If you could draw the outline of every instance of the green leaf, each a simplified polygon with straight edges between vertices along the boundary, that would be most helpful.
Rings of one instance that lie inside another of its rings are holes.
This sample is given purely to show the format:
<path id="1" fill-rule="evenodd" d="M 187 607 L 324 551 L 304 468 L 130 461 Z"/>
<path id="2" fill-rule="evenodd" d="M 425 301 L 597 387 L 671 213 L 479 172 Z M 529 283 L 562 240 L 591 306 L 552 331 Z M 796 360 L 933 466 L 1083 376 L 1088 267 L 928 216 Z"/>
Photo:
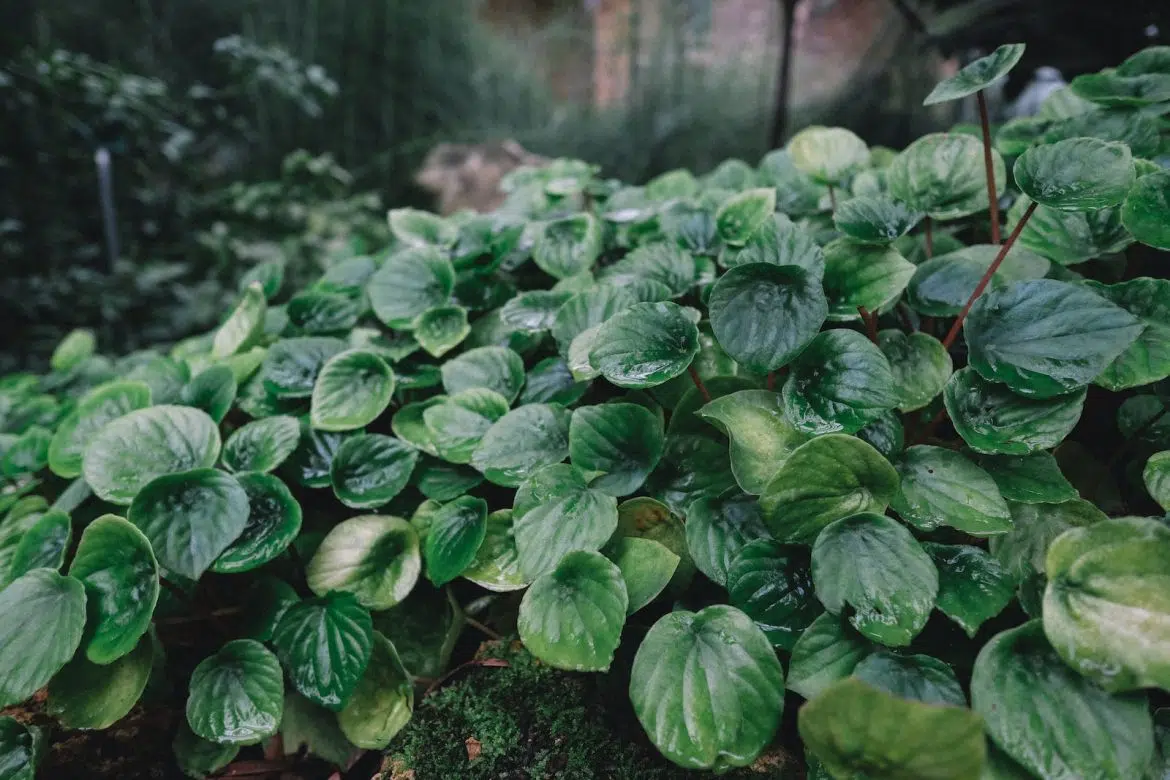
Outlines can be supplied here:
<path id="1" fill-rule="evenodd" d="M 161 566 L 193 580 L 198 580 L 219 556 L 244 533 L 249 519 L 249 496 L 236 478 L 224 472 L 207 467 L 179 473 L 160 476 L 149 483 L 136 495 L 126 517 L 149 539 Z"/>
<path id="2" fill-rule="evenodd" d="M 665 505 L 647 496 L 624 500 L 618 507 L 618 523 L 617 536 L 650 540 L 658 542 L 679 558 L 670 586 L 671 593 L 682 591 L 691 581 L 695 571 L 695 565 L 687 546 L 686 531 L 682 520 Z"/>
<path id="3" fill-rule="evenodd" d="M 0 592 L 0 708 L 23 702 L 48 683 L 73 655 L 81 641 L 86 619 L 86 596 L 82 584 L 75 579 L 47 569 L 36 569 L 14 580 Z"/>
<path id="4" fill-rule="evenodd" d="M 151 674 L 154 653 L 153 638 L 148 635 L 141 637 L 133 651 L 108 665 L 98 666 L 79 654 L 54 677 L 48 688 L 47 711 L 58 719 L 62 726 L 69 729 L 106 729 L 128 714 L 142 695 Z"/>
<path id="5" fill-rule="evenodd" d="M 15 579 L 34 569 L 41 568 L 59 570 L 63 564 L 67 554 L 72 535 L 71 521 L 68 514 L 60 510 L 50 510 L 40 517 L 21 537 L 14 550 L 8 572 L 8 578 Z"/>
<path id="6" fill-rule="evenodd" d="M 412 323 L 414 337 L 424 350 L 433 357 L 441 357 L 460 344 L 470 333 L 470 327 L 467 316 L 467 309 L 459 305 L 443 305 L 432 307 L 416 317 Z"/>
<path id="7" fill-rule="evenodd" d="M 718 260 L 720 265 L 726 268 L 752 263 L 767 263 L 780 266 L 793 265 L 801 267 L 817 278 L 822 275 L 824 262 L 822 251 L 812 234 L 796 225 L 785 214 L 776 214 L 753 233 L 743 247 L 722 247 Z"/>
<path id="8" fill-rule="evenodd" d="M 764 520 L 774 537 L 782 541 L 811 544 L 826 526 L 835 521 L 863 512 L 882 512 L 898 490 L 899 476 L 889 462 L 869 444 L 854 437 L 840 434 L 830 434 L 812 439 L 795 450 L 768 484 L 760 500 Z"/>
<path id="9" fill-rule="evenodd" d="M 463 464 L 471 462 L 474 453 L 493 424 L 509 412 L 506 399 L 493 391 L 482 388 L 464 390 L 434 406 L 423 410 L 423 420 L 431 442 L 440 456 L 449 462 Z"/>
<path id="10" fill-rule="evenodd" d="M 553 667 L 575 671 L 605 671 L 609 669 L 620 639 L 627 612 L 627 590 L 619 568 L 599 553 L 584 550 L 567 553 L 554 568 L 537 578 L 526 592 L 521 602 L 518 621 L 519 635 L 525 646 L 538 658 Z"/>
<path id="11" fill-rule="evenodd" d="M 823 610 L 814 595 L 808 550 L 799 547 L 781 544 L 771 539 L 761 539 L 748 544 L 739 551 L 727 572 L 726 582 L 731 604 L 749 616 L 764 633 L 772 645 L 791 652 L 797 640 Z"/>
<path id="12" fill-rule="evenodd" d="M 421 452 L 438 457 L 438 452 L 431 434 L 425 423 L 425 413 L 427 409 L 445 403 L 449 398 L 444 395 L 436 395 L 419 402 L 404 405 L 393 416 L 391 426 L 393 433 L 401 440 L 409 444 Z"/>
<path id="13" fill-rule="evenodd" d="M 792 361 L 816 335 L 828 314 L 828 305 L 819 278 L 796 266 L 780 266 L 767 263 L 748 263 L 734 267 L 720 278 L 713 287 L 708 301 L 712 330 L 721 347 L 737 362 L 756 372 L 767 373 Z"/>
<path id="14" fill-rule="evenodd" d="M 1020 61 L 1025 49 L 1024 43 L 1002 45 L 990 54 L 975 60 L 959 70 L 959 72 L 937 84 L 922 103 L 927 106 L 963 98 L 985 89 L 1005 76 Z"/>
<path id="15" fill-rule="evenodd" d="M 995 481 L 1003 498 L 1019 503 L 1058 503 L 1079 497 L 1076 490 L 1063 475 L 1055 458 L 1049 452 L 1039 451 L 1026 455 L 985 455 L 977 458 L 977 462 Z"/>
<path id="16" fill-rule="evenodd" d="M 930 778 L 938 780 L 980 780 L 986 753 L 981 717 L 966 708 L 923 703 L 892 695 L 856 678 L 836 682 L 802 708 L 798 717 L 799 732 L 806 746 L 824 765 L 833 777 L 847 778 L 863 777 L 875 780 L 900 780 L 904 778 Z"/>
<path id="17" fill-rule="evenodd" d="M 371 657 L 373 642 L 373 628 L 369 613 L 351 594 L 336 592 L 321 598 L 304 601 L 289 606 L 277 623 L 272 639 L 272 644 L 294 687 L 310 701 L 334 711 L 340 711 L 349 699 L 363 676 Z"/>
<path id="18" fill-rule="evenodd" d="M 1163 451 L 1150 456 L 1143 470 L 1143 481 L 1150 496 L 1166 511 L 1170 513 L 1170 451 Z"/>
<path id="19" fill-rule="evenodd" d="M 918 266 L 907 287 L 907 303 L 921 314 L 937 317 L 949 317 L 958 315 L 1000 251 L 1000 247 L 988 244 L 965 247 L 927 260 Z M 1043 278 L 1052 266 L 1044 257 L 1022 248 L 1017 243 L 1010 251 L 990 281 L 990 290 L 1000 289 L 1011 282 Z"/>
<path id="20" fill-rule="evenodd" d="M 895 391 L 899 398 L 898 408 L 904 412 L 910 412 L 926 406 L 942 392 L 953 370 L 952 358 L 936 338 L 921 332 L 906 334 L 899 330 L 889 329 L 878 332 L 878 346 L 889 362 L 894 379 Z"/>
<path id="21" fill-rule="evenodd" d="M 296 449 L 300 439 L 300 423 L 294 416 L 276 415 L 248 423 L 234 431 L 224 443 L 221 456 L 224 467 L 232 472 L 269 472 L 274 470 L 288 459 Z"/>
<path id="22" fill-rule="evenodd" d="M 1073 528 L 1058 536 L 1048 548 L 1046 564 L 1048 581 L 1043 603 L 1043 628 L 1053 647 L 1068 665 L 1112 693 L 1151 687 L 1170 688 L 1170 664 L 1167 660 L 1170 642 L 1170 528 L 1158 520 L 1142 518 L 1106 519 L 1085 528 Z"/>
<path id="23" fill-rule="evenodd" d="M 391 231 L 396 238 L 405 245 L 412 248 L 448 248 L 458 240 L 458 230 L 454 224 L 432 213 L 412 208 L 400 208 L 389 210 L 388 220 Z"/>
<path id="24" fill-rule="evenodd" d="M 0 458 L 0 475 L 12 477 L 36 473 L 48 464 L 49 451 L 53 434 L 49 430 L 37 425 L 33 425 L 28 428 L 5 450 Z"/>
<path id="25" fill-rule="evenodd" d="M 96 345 L 96 340 L 92 331 L 88 329 L 73 329 L 56 346 L 50 358 L 50 366 L 53 371 L 62 372 L 67 372 L 81 365 L 95 353 Z"/>
<path id="26" fill-rule="evenodd" d="M 848 176 L 867 165 L 869 160 L 869 150 L 865 143 L 851 131 L 837 127 L 810 126 L 794 135 L 787 144 L 787 152 L 795 168 L 819 183 L 830 186 L 842 184 Z"/>
<path id="27" fill-rule="evenodd" d="M 137 409 L 143 409 L 151 404 L 151 394 L 149 386 L 140 382 L 116 381 L 101 385 L 89 391 L 78 403 L 77 408 L 60 423 L 49 446 L 49 467 L 57 475 L 66 478 L 73 478 L 81 475 L 84 452 L 94 437 L 107 423 Z"/>
<path id="28" fill-rule="evenodd" d="M 1072 528 L 1089 526 L 1106 518 L 1105 514 L 1091 503 L 1080 499 L 1076 499 L 1056 504 L 1009 504 L 1013 517 L 1013 528 L 1009 533 L 989 539 L 989 549 L 1016 582 L 1021 582 L 1032 575 L 1046 573 L 1046 552 L 1051 542 L 1063 532 Z"/>
<path id="29" fill-rule="evenodd" d="M 1065 267 L 1120 252 L 1133 243 L 1134 238 L 1122 223 L 1122 210 L 1116 207 L 1074 212 L 1038 205 L 1020 233 L 1016 243 Z M 1033 201 L 1022 194 L 1008 211 L 1007 228 L 1014 230 Z"/>
<path id="30" fill-rule="evenodd" d="M 265 355 L 260 374 L 264 388 L 268 394 L 278 399 L 309 398 L 313 393 L 319 372 L 331 358 L 347 349 L 347 344 L 342 339 L 315 336 L 282 339 L 270 347 Z"/>
<path id="31" fill-rule="evenodd" d="M 944 390 L 944 400 L 948 414 L 959 435 L 976 452 L 988 454 L 1023 455 L 1056 446 L 1073 430 L 1080 418 L 1085 399 L 1085 391 L 1044 399 L 1017 395 L 1003 385 L 985 380 L 968 366 L 953 373 Z"/>
<path id="32" fill-rule="evenodd" d="M 503 396 L 509 404 L 516 399 L 524 382 L 524 363 L 520 355 L 506 347 L 490 346 L 471 349 L 444 363 L 441 369 L 444 390 L 451 396 L 468 389 L 483 388 L 491 390 Z"/>
<path id="33" fill-rule="evenodd" d="M 886 179 L 890 194 L 913 210 L 939 221 L 961 218 L 989 208 L 983 145 L 978 138 L 958 133 L 932 133 L 921 137 L 896 156 L 886 170 Z M 1006 188 L 1007 175 L 1003 160 L 997 151 L 992 150 L 993 170 L 1000 197 Z"/>
<path id="34" fill-rule="evenodd" d="M 382 634 L 393 643 L 406 669 L 414 676 L 436 678 L 442 676 L 447 667 L 456 642 L 460 636 L 465 624 L 463 613 L 450 588 L 438 589 L 423 581 L 405 601 L 391 609 L 373 614 L 375 631 Z"/>
<path id="35" fill-rule="evenodd" d="M 484 482 L 482 474 L 468 467 L 428 458 L 416 467 L 411 477 L 422 494 L 427 498 L 439 501 L 448 501 L 466 493 Z"/>
<path id="36" fill-rule="evenodd" d="M 507 487 L 516 487 L 542 467 L 562 462 L 569 454 L 570 413 L 562 407 L 551 404 L 530 404 L 510 411 L 494 423 L 483 435 L 482 440 L 471 455 L 470 464 L 482 472 L 490 482 Z"/>
<path id="37" fill-rule="evenodd" d="M 263 334 L 265 317 L 267 306 L 264 290 L 260 282 L 252 282 L 242 293 L 242 297 L 228 317 L 215 333 L 211 353 L 214 358 L 224 358 L 246 350 L 260 340 Z"/>
<path id="38" fill-rule="evenodd" d="M 953 669 L 946 663 L 927 655 L 899 655 L 887 650 L 880 650 L 861 660 L 852 675 L 879 690 L 890 693 L 900 698 L 929 704 L 959 707 L 966 707 L 966 697 Z"/>
<path id="39" fill-rule="evenodd" d="M 905 432 L 900 416 L 892 410 L 886 412 L 876 420 L 857 432 L 855 436 L 873 447 L 886 458 L 892 460 L 904 449 L 905 441 Z"/>
<path id="40" fill-rule="evenodd" d="M 564 279 L 590 269 L 604 248 L 604 236 L 601 223 L 590 213 L 585 212 L 553 220 L 542 225 L 536 235 L 532 250 L 533 259 L 538 267 L 556 279 Z"/>
<path id="41" fill-rule="evenodd" d="M 393 437 L 380 434 L 361 434 L 349 438 L 339 447 L 330 467 L 330 476 L 334 492 L 340 501 L 347 506 L 360 509 L 375 508 L 387 504 L 405 488 L 419 459 L 419 452 L 409 445 Z"/>
<path id="42" fill-rule="evenodd" d="M 564 556 L 576 550 L 598 550 L 609 540 L 617 526 L 617 507 L 615 498 L 587 485 L 587 474 L 574 466 L 559 464 L 542 467 L 524 481 L 517 490 L 513 508 L 514 530 L 521 573 L 533 579 L 554 569 Z"/>
<path id="43" fill-rule="evenodd" d="M 915 266 L 909 262 L 892 246 L 862 244 L 846 237 L 832 241 L 824 249 L 825 264 L 824 287 L 829 303 L 828 318 L 832 321 L 849 321 L 859 319 L 859 306 L 875 313 L 892 305 L 899 297 L 916 270 Z"/>
<path id="44" fill-rule="evenodd" d="M 1150 384 L 1170 376 L 1170 280 L 1141 277 L 1117 284 L 1105 285 L 1090 281 L 1085 283 L 1096 293 L 1134 315 L 1145 327 L 1136 340 L 1095 379 L 1094 383 L 1114 391 Z"/>
<path id="45" fill-rule="evenodd" d="M 680 557 L 659 542 L 643 538 L 620 536 L 614 538 L 604 550 L 605 555 L 619 568 L 628 596 L 626 615 L 632 614 L 648 604 L 658 597 L 671 581 L 680 562 Z"/>
<path id="46" fill-rule="evenodd" d="M 1170 100 L 1170 74 L 1160 73 L 1135 73 L 1126 76 L 1118 69 L 1106 69 L 1096 73 L 1088 73 L 1077 76 L 1070 85 L 1073 91 L 1083 98 L 1107 107 L 1142 107 L 1163 103 Z"/>
<path id="47" fill-rule="evenodd" d="M 203 778 L 224 768 L 235 759 L 241 748 L 237 745 L 221 745 L 204 739 L 194 734 L 185 719 L 179 725 L 172 747 L 178 766 L 187 777 L 196 778 Z"/>
<path id="48" fill-rule="evenodd" d="M 4 780 L 34 780 L 37 767 L 41 760 L 44 750 L 44 733 L 39 727 L 22 723 L 11 717 L 0 717 L 0 777 Z"/>
<path id="49" fill-rule="evenodd" d="M 353 434 L 319 431 L 308 426 L 305 420 L 297 448 L 286 464 L 286 469 L 300 485 L 311 488 L 323 488 L 331 485 L 331 464 L 341 444 Z"/>
<path id="50" fill-rule="evenodd" d="M 1046 279 L 1015 283 L 1001 290 L 989 291 L 977 300 L 963 326 L 972 367 L 988 380 L 1002 382 L 1015 392 L 1035 398 L 1049 398 L 1077 390 L 1088 384 L 1133 343 L 1143 329 L 1142 323 L 1128 312 L 1087 289 L 1070 283 Z"/>
<path id="51" fill-rule="evenodd" d="M 259 642 L 247 639 L 229 641 L 218 652 L 202 661 L 192 673 L 186 709 L 188 723 L 195 734 L 205 739 L 222 744 L 248 745 L 257 744 L 278 731 L 283 710 L 284 689 L 283 676 L 277 658 Z"/>
<path id="52" fill-rule="evenodd" d="M 807 699 L 812 699 L 818 696 L 836 681 L 849 677 L 859 663 L 874 651 L 871 643 L 849 625 L 843 617 L 826 612 L 818 616 L 798 638 L 792 650 L 787 687 Z"/>
<path id="53" fill-rule="evenodd" d="M 923 531 L 933 531 L 945 525 L 977 537 L 984 537 L 1006 532 L 1012 525 L 1010 512 L 993 479 L 981 468 L 961 454 L 941 447 L 919 445 L 908 448 L 895 463 L 900 479 L 900 488 L 889 503 L 904 521 Z"/>
<path id="54" fill-rule="evenodd" d="M 404 600 L 416 584 L 421 570 L 420 541 L 414 527 L 403 519 L 391 516 L 363 515 L 338 523 L 324 538 L 306 569 L 306 576 L 310 589 L 319 596 L 326 597 L 335 592 L 351 593 L 361 606 L 377 610 L 389 609 Z M 351 608 L 345 607 L 342 612 L 353 612 Z"/>
<path id="55" fill-rule="evenodd" d="M 731 465 L 737 481 L 745 492 L 757 495 L 763 492 L 767 484 L 794 450 L 810 438 L 795 428 L 784 417 L 778 393 L 764 390 L 742 390 L 718 398 L 702 407 L 697 414 L 715 425 L 729 436 Z"/>
<path id="56" fill-rule="evenodd" d="M 219 453 L 222 442 L 215 422 L 202 410 L 179 406 L 161 405 L 133 411 L 107 424 L 90 443 L 85 452 L 83 470 L 85 478 L 97 496 L 111 503 L 127 506 L 145 485 L 160 476 L 213 466 Z"/>
<path id="57" fill-rule="evenodd" d="M 731 197 L 720 206 L 715 215 L 717 230 L 724 243 L 733 246 L 743 246 L 754 232 L 768 220 L 776 210 L 777 193 L 775 187 L 766 187 L 746 190 Z"/>
<path id="58" fill-rule="evenodd" d="M 85 590 L 88 615 L 88 632 L 85 642 L 85 657 L 94 664 L 108 664 L 132 651 L 149 626 L 160 592 L 158 563 L 148 540 L 136 527 L 124 519 L 113 515 L 104 515 L 92 521 L 83 531 L 69 571 L 71 577 L 81 582 Z"/>
<path id="59" fill-rule="evenodd" d="M 854 241 L 865 244 L 889 244 L 906 234 L 920 222 L 923 215 L 886 194 L 878 194 L 852 198 L 840 204 L 833 214 L 834 223 L 838 230 Z"/>
<path id="60" fill-rule="evenodd" d="M 482 499 L 464 496 L 445 505 L 431 516 L 425 543 L 424 553 L 427 564 L 427 575 L 433 584 L 440 587 L 455 579 L 474 561 L 476 554 L 486 535 L 487 502 Z"/>
<path id="61" fill-rule="evenodd" d="M 810 434 L 819 434 L 837 432 L 854 433 L 899 403 L 889 362 L 880 349 L 861 334 L 851 330 L 835 329 L 820 333 L 791 365 L 791 372 L 782 390 L 782 405 L 785 416 L 796 428 Z"/>
<path id="62" fill-rule="evenodd" d="M 254 569 L 272 560 L 286 550 L 300 532 L 302 521 L 301 506 L 283 482 L 273 475 L 253 472 L 238 474 L 237 480 L 247 496 L 249 511 L 244 530 L 212 564 L 211 570 L 220 573 L 237 573 Z"/>
<path id="63" fill-rule="evenodd" d="M 664 616 L 653 626 L 638 649 L 631 672 L 630 695 L 636 715 L 653 743 L 668 759 L 688 769 L 723 769 L 751 764 L 772 740 L 780 724 L 784 698 L 784 673 L 768 640 L 746 615 L 731 606 L 715 605 L 697 612 L 677 611 Z"/>
<path id="64" fill-rule="evenodd" d="M 605 472 L 591 483 L 593 487 L 611 495 L 622 496 L 636 492 L 659 461 L 663 453 L 665 437 L 662 419 L 643 406 L 626 403 L 609 403 L 600 405 L 580 407 L 573 412 L 569 427 L 568 448 L 573 465 L 584 471 Z"/>
<path id="65" fill-rule="evenodd" d="M 284 581 L 270 576 L 258 578 L 245 592 L 245 608 L 240 620 L 243 636 L 260 641 L 267 641 L 271 639 L 277 624 L 284 613 L 291 605 L 301 600 L 293 587 Z"/>
<path id="66" fill-rule="evenodd" d="M 637 302 L 631 292 L 624 287 L 606 285 L 583 291 L 574 295 L 562 304 L 556 311 L 551 328 L 552 335 L 562 356 L 567 356 L 571 344 L 576 337 L 585 331 L 601 324 L 617 313 Z"/>
<path id="67" fill-rule="evenodd" d="M 1035 202 L 1060 210 L 1082 211 L 1119 205 L 1125 198 L 1134 184 L 1136 175 L 1131 150 L 1124 144 L 1083 137 L 1063 140 L 1055 143 L 1031 147 L 1022 154 L 1013 166 L 1013 176 L 1018 187 Z"/>
<path id="68" fill-rule="evenodd" d="M 337 715 L 312 703 L 294 691 L 286 691 L 281 722 L 280 736 L 285 756 L 293 755 L 303 750 L 338 766 L 345 766 L 358 757 L 359 750 L 345 735 L 338 724 Z"/>
<path id="69" fill-rule="evenodd" d="M 392 400 L 395 383 L 393 371 L 377 354 L 368 350 L 355 349 L 336 354 L 324 364 L 313 387 L 311 403 L 311 423 L 314 428 L 329 431 L 346 431 L 364 427 L 379 417 Z"/>
<path id="70" fill-rule="evenodd" d="M 644 283 L 659 283 L 669 289 L 669 297 L 678 297 L 689 291 L 696 282 L 697 268 L 694 258 L 677 246 L 665 242 L 657 241 L 639 246 L 620 260 L 605 268 L 599 276 L 599 281 L 605 284 L 631 288 L 632 293 L 639 286 L 645 287 Z M 639 300 L 644 299 L 635 293 Z"/>
<path id="71" fill-rule="evenodd" d="M 995 744 L 1031 774 L 1038 777 L 1141 778 L 1153 752 L 1153 726 L 1144 694 L 1112 696 L 1067 666 L 1049 645 L 1037 620 L 996 635 L 982 648 L 975 662 L 971 683 L 972 708 L 984 717 L 985 729 Z"/>
<path id="72" fill-rule="evenodd" d="M 285 306 L 290 324 L 303 335 L 324 335 L 347 332 L 356 325 L 363 308 L 363 300 L 348 295 L 320 290 L 306 290 L 292 297 Z"/>
<path id="73" fill-rule="evenodd" d="M 205 369 L 183 388 L 180 398 L 181 402 L 185 405 L 200 409 L 208 413 L 217 424 L 221 422 L 231 408 L 237 394 L 238 388 L 234 373 L 228 365 L 216 365 Z"/>
<path id="74" fill-rule="evenodd" d="M 758 499 L 731 491 L 716 497 L 701 497 L 688 506 L 685 527 L 687 548 L 697 569 L 718 585 L 726 586 L 731 565 L 744 547 L 757 540 L 769 538 L 769 532 L 763 521 Z"/>
<path id="75" fill-rule="evenodd" d="M 374 750 L 383 750 L 411 718 L 414 704 L 414 690 L 411 678 L 392 643 L 384 636 L 375 632 L 373 636 L 373 648 L 366 671 L 345 707 L 337 715 L 337 723 L 347 739 L 359 748 Z"/>
<path id="76" fill-rule="evenodd" d="M 851 611 L 849 622 L 869 639 L 891 646 L 905 646 L 923 629 L 933 607 L 938 590 L 938 574 L 933 562 L 910 533 L 903 526 L 884 516 L 867 512 L 850 516 L 827 526 L 817 538 L 812 550 L 812 574 L 817 596 L 831 613 L 842 614 L 848 604 Z"/>
<path id="77" fill-rule="evenodd" d="M 507 592 L 521 589 L 527 586 L 531 580 L 523 575 L 520 568 L 513 521 L 513 509 L 493 511 L 486 518 L 484 539 L 480 545 L 471 564 L 463 570 L 462 576 L 487 590 L 498 592 Z"/>
<path id="78" fill-rule="evenodd" d="M 259 283 L 265 296 L 269 300 L 275 298 L 282 288 L 285 276 L 285 263 L 281 260 L 275 260 L 258 263 L 243 273 L 239 281 L 239 289 L 241 293 L 247 291 L 253 283 Z"/>
<path id="79" fill-rule="evenodd" d="M 1000 563 L 981 548 L 965 545 L 947 545 L 924 543 L 923 546 L 934 562 L 939 574 L 939 588 L 936 604 L 939 610 L 963 629 L 972 639 L 983 623 L 999 614 L 1014 597 L 1015 583 Z"/>
<path id="80" fill-rule="evenodd" d="M 519 332 L 538 333 L 548 330 L 552 327 L 560 307 L 572 297 L 572 293 L 548 290 L 535 290 L 522 293 L 509 300 L 500 310 L 501 320 L 508 326 Z"/>
<path id="81" fill-rule="evenodd" d="M 567 363 L 560 357 L 550 357 L 539 361 L 528 373 L 523 390 L 517 402 L 521 405 L 536 403 L 554 403 L 567 406 L 576 403 L 584 394 L 589 386 L 585 383 L 576 381 L 572 375 Z"/>
<path id="82" fill-rule="evenodd" d="M 681 307 L 671 302 L 635 304 L 612 317 L 600 326 L 590 360 L 607 380 L 620 387 L 644 388 L 657 386 L 683 373 L 699 350 L 697 326 Z"/>
<path id="83" fill-rule="evenodd" d="M 1170 228 L 1164 215 L 1170 210 L 1170 172 L 1162 171 L 1138 178 L 1126 198 L 1121 213 L 1121 219 L 1124 225 L 1138 241 L 1158 249 L 1170 251 Z"/>
<path id="84" fill-rule="evenodd" d="M 416 318 L 431 308 L 447 304 L 454 288 L 455 273 L 450 260 L 436 249 L 429 247 L 414 247 L 389 256 L 370 279 L 366 289 L 371 307 L 376 317 L 391 329 L 410 330 Z"/>

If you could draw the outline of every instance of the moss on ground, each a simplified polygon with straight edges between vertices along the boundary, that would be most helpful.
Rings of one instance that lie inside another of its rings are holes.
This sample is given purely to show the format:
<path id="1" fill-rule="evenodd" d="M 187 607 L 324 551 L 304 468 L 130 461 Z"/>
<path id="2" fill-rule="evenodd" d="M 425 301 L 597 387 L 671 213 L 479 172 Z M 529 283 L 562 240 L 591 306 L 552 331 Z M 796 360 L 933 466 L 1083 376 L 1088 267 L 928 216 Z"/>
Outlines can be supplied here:
<path id="1" fill-rule="evenodd" d="M 682 770 L 661 757 L 645 737 L 630 708 L 622 675 L 573 674 L 555 670 L 536 661 L 516 643 L 495 642 L 484 645 L 478 657 L 501 659 L 509 664 L 505 667 L 478 666 L 461 673 L 420 702 L 409 725 L 390 746 L 384 767 L 385 780 L 675 780 L 694 780 L 702 775 Z M 796 779 L 804 774 L 780 752 L 767 754 L 752 767 L 722 775 L 729 780 Z"/>

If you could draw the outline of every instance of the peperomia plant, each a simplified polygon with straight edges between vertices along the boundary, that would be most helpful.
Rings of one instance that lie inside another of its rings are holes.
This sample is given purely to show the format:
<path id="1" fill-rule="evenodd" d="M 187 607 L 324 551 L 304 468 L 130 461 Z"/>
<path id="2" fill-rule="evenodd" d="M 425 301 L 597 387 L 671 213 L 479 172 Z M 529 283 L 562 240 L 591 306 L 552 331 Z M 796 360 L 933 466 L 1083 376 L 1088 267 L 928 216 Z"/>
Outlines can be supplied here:
<path id="1" fill-rule="evenodd" d="M 796 753 L 814 778 L 1157 778 L 1169 771 L 1170 685 L 1170 330 L 1170 284 L 1163 270 L 1170 243 L 1170 48 L 1152 48 L 1049 99 L 1040 118 L 980 133 L 932 133 L 895 154 L 840 128 L 808 128 L 753 167 L 733 160 L 702 177 L 675 170 L 639 187 L 598 179 L 589 164 L 565 160 L 510 175 L 506 205 L 491 215 L 391 211 L 392 245 L 378 255 L 337 259 L 317 282 L 286 297 L 279 265 L 254 268 L 219 329 L 160 350 L 104 359 L 84 332 L 63 341 L 46 376 L 9 375 L 0 382 L 3 489 L 0 542 L 0 706 L 19 704 L 47 687 L 44 708 L 65 728 L 107 728 L 143 699 L 186 713 L 174 744 L 180 767 L 194 777 L 218 771 L 251 744 L 345 766 L 362 750 L 384 748 L 411 718 L 416 684 L 440 681 L 464 629 L 517 634 L 532 655 L 555 668 L 625 675 L 634 712 L 661 754 L 683 767 L 718 771 L 753 763 L 767 749 Z M 30 779 L 47 738 L 39 726 L 0 718 L 0 765 L 7 778 Z M 1008 46 L 937 87 L 929 103 L 975 94 L 1018 62 L 1023 46 Z"/>

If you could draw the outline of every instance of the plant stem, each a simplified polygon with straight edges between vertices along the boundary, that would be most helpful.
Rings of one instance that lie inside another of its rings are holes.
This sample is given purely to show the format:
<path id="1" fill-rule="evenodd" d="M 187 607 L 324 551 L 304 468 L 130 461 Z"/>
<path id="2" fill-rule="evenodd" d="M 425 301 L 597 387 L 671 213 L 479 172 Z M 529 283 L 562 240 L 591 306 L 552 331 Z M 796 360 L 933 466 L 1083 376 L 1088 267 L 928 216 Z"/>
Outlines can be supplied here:
<path id="1" fill-rule="evenodd" d="M 835 190 L 833 186 L 829 184 L 828 189 L 828 193 L 830 200 L 831 210 L 834 215 L 837 205 L 835 194 Z"/>
<path id="2" fill-rule="evenodd" d="M 926 216 L 924 220 L 925 246 L 924 245 L 926 258 L 929 259 L 933 257 L 933 223 L 931 217 Z"/>
<path id="3" fill-rule="evenodd" d="M 161 586 L 170 592 L 174 597 L 187 604 L 191 604 L 193 600 L 192 596 L 185 592 L 177 585 L 164 577 L 159 578 Z"/>
<path id="4" fill-rule="evenodd" d="M 766 389 L 772 392 L 775 388 L 776 382 L 776 371 L 771 371 L 767 373 L 766 384 Z"/>
<path id="5" fill-rule="evenodd" d="M 499 641 L 503 639 L 503 636 L 486 625 L 475 619 L 464 615 L 464 621 L 469 625 L 478 630 L 492 639 Z"/>
<path id="6" fill-rule="evenodd" d="M 878 344 L 877 323 L 877 317 L 876 313 L 871 313 L 865 306 L 858 306 L 857 308 L 860 315 L 865 326 L 868 337 L 875 345 Z"/>
<path id="7" fill-rule="evenodd" d="M 998 269 L 1037 207 L 1037 203 L 1033 201 L 1029 205 L 1018 223 L 983 276 L 952 326 L 943 342 L 944 349 L 949 349 L 957 338 L 958 334 L 965 319 L 974 303 L 987 287 L 992 277 Z"/>
<path id="8" fill-rule="evenodd" d="M 696 369 L 692 365 L 688 367 L 688 372 L 693 383 L 699 391 L 705 402 L 709 403 L 712 399 L 710 393 L 703 382 Z"/>
<path id="9" fill-rule="evenodd" d="M 910 310 L 908 306 L 904 301 L 900 301 L 896 306 L 896 310 L 899 316 L 901 322 L 907 332 L 912 334 L 916 329 L 910 315 Z"/>
<path id="10" fill-rule="evenodd" d="M 988 111 L 984 90 L 980 90 L 977 94 L 977 99 L 981 122 L 984 152 L 984 159 L 989 201 L 991 237 L 991 243 L 999 244 L 1001 240 L 1001 234 L 999 220 L 999 209 L 992 154 L 991 140 Z"/>

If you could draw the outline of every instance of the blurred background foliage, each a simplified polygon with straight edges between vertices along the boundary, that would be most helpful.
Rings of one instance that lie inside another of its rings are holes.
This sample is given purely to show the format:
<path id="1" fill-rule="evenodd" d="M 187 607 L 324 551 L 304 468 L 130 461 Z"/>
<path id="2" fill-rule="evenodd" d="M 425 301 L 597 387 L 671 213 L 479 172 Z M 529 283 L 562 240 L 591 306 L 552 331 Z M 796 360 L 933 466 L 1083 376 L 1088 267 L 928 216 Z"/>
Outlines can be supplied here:
<path id="1" fill-rule="evenodd" d="M 1027 41 L 1026 59 L 1004 97 L 1009 101 L 1036 67 L 1050 64 L 1071 75 L 1104 67 L 1170 34 L 1170 5 L 1164 0 L 798 0 L 201 0 L 8 0 L 0 35 L 0 269 L 0 308 L 7 326 L 0 352 L 0 370 L 40 364 L 63 333 L 78 326 L 95 328 L 104 349 L 124 352 L 210 327 L 221 316 L 240 275 L 257 261 L 279 257 L 291 267 L 320 267 L 334 258 L 375 250 L 385 240 L 384 207 L 432 204 L 414 178 L 421 161 L 438 142 L 475 143 L 513 139 L 537 154 L 589 159 L 607 174 L 636 182 L 678 166 L 702 173 L 728 157 L 754 162 L 768 150 L 776 110 L 785 8 L 796 7 L 791 128 L 814 122 L 847 126 L 873 143 L 899 147 L 918 134 L 954 123 L 960 115 L 925 110 L 920 100 L 942 73 L 1006 40 Z M 106 256 L 95 153 L 110 153 L 119 250 L 117 262 Z"/>

